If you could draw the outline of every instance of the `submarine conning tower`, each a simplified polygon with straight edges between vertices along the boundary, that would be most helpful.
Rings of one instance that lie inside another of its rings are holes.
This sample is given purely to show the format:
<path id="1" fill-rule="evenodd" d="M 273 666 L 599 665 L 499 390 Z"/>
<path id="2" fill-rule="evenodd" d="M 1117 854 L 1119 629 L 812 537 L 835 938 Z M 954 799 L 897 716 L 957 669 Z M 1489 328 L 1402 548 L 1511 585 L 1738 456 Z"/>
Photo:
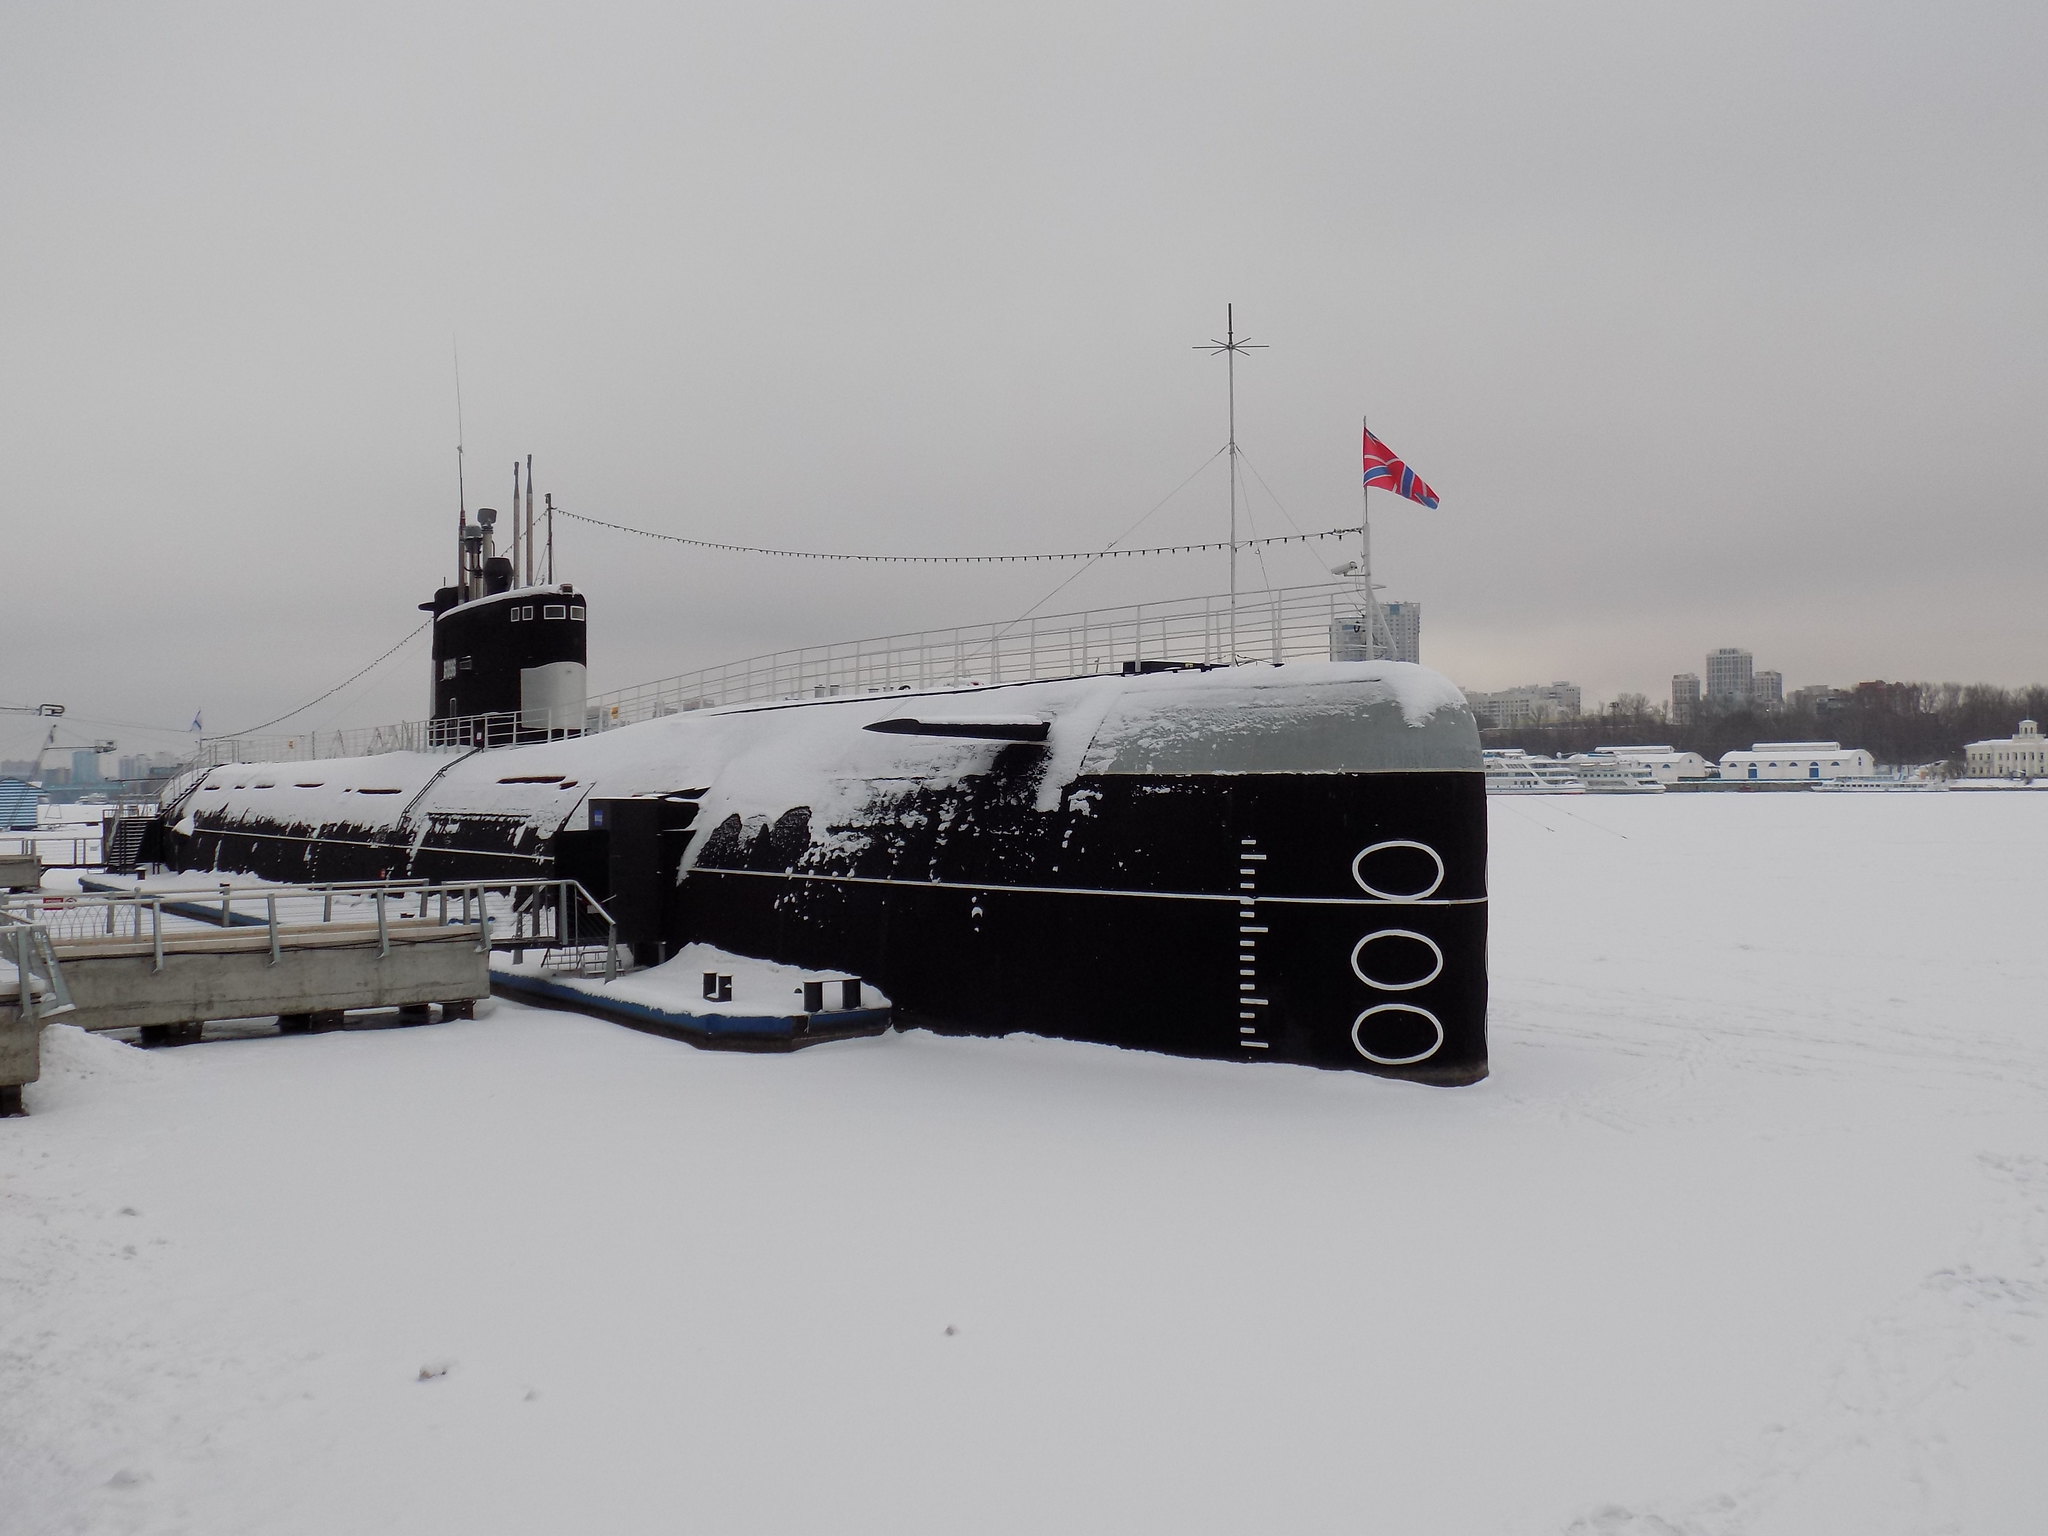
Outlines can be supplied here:
<path id="1" fill-rule="evenodd" d="M 585 724 L 587 681 L 587 600 L 568 583 L 538 580 L 529 500 L 527 537 L 520 539 L 516 503 L 513 518 L 513 555 L 500 555 L 496 546 L 497 511 L 487 507 L 461 519 L 458 540 L 458 579 L 420 607 L 433 615 L 431 709 L 436 734 L 455 744 L 506 745 L 582 734 Z"/>

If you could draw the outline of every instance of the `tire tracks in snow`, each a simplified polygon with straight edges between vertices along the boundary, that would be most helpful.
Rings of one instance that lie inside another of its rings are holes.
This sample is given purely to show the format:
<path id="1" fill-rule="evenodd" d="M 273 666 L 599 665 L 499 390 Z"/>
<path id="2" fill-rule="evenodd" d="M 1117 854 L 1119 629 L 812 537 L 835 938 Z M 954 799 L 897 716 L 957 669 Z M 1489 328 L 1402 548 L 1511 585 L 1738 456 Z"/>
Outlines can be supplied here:
<path id="1" fill-rule="evenodd" d="M 1510 979 L 1497 984 L 1489 1030 L 1497 1044 L 1540 1049 L 1562 1042 L 1598 1047 L 1613 1055 L 1644 1058 L 1651 1064 L 1624 1079 L 1608 1081 L 1559 1107 L 1592 1114 L 1606 1099 L 1626 1102 L 1639 1093 L 1667 1095 L 1690 1083 L 1706 1064 L 1778 1074 L 1844 1074 L 1845 1068 L 1891 1079 L 1952 1088 L 1990 1084 L 2048 1093 L 2048 1052 L 2037 1042 L 1969 1025 L 1957 1003 L 1934 1024 L 1910 1024 L 1885 1015 L 1847 1019 L 1820 1001 L 1705 998 L 1644 989 L 1590 989 L 1583 983 Z"/>
<path id="2" fill-rule="evenodd" d="M 1866 1320 L 1827 1360 L 1809 1402 L 1798 1412 L 1763 1425 L 1712 1494 L 1592 1506 L 1553 1528 L 1566 1536 L 1755 1536 L 1820 1528 L 1786 1506 L 1803 1498 L 1841 1512 L 1834 1529 L 1936 1536 L 1967 1536 L 1960 1509 L 1962 1489 L 1941 1425 L 1941 1408 L 2009 1350 L 2039 1347 L 2048 1317 L 2048 1157 L 1986 1152 L 1977 1159 L 1986 1177 L 2005 1187 L 1990 1216 L 1978 1224 L 1969 1258 L 1935 1269 L 1888 1307 Z M 1855 1496 L 1881 1507 L 1881 1513 L 1853 1515 L 1841 1506 Z"/>

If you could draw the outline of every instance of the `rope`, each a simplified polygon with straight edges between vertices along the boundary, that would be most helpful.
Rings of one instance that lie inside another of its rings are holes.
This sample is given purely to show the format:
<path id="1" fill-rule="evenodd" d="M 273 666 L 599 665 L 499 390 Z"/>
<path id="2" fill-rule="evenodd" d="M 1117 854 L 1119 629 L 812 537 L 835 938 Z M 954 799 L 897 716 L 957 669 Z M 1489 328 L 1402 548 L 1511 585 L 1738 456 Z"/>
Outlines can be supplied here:
<path id="1" fill-rule="evenodd" d="M 574 513 L 557 506 L 555 514 L 589 525 L 700 549 L 795 559 L 864 563 L 912 564 L 1004 564 L 1099 560 L 1113 557 L 1167 555 L 1230 549 L 1228 540 L 1141 548 L 989 555 L 889 555 L 808 551 L 730 544 L 653 531 Z M 1356 527 L 1342 527 L 1315 533 L 1303 533 L 1238 541 L 1238 548 L 1316 541 L 1358 532 Z"/>
<path id="2" fill-rule="evenodd" d="M 1206 470 L 1208 466 L 1227 451 L 1227 443 L 1215 451 L 1178 484 L 1150 507 L 1106 546 L 1105 552 L 1113 550 L 1126 539 L 1132 536 Z M 1007 624 L 990 639 L 992 645 L 1037 613 L 1069 586 L 1092 569 L 1099 555 L 1080 565 L 1030 607 Z M 977 660 L 981 653 L 978 649 L 975 654 Z"/>
<path id="3" fill-rule="evenodd" d="M 322 702 L 361 678 L 394 655 L 431 626 L 433 621 L 429 619 L 373 661 L 346 679 L 310 701 L 269 721 L 232 734 L 236 736 L 251 735 L 287 720 Z M 212 739 L 233 739 L 225 737 Z"/>

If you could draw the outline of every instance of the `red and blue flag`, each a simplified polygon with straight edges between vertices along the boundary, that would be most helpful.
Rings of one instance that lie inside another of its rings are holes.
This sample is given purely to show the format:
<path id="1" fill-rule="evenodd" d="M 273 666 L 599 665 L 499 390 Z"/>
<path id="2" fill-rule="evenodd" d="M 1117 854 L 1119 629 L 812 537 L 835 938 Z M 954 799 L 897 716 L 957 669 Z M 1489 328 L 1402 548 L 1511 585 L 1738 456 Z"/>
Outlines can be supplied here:
<path id="1" fill-rule="evenodd" d="M 1363 434 L 1363 454 L 1364 484 L 1367 488 L 1378 487 L 1435 509 L 1439 503 L 1436 493 L 1382 441 L 1366 429 Z"/>

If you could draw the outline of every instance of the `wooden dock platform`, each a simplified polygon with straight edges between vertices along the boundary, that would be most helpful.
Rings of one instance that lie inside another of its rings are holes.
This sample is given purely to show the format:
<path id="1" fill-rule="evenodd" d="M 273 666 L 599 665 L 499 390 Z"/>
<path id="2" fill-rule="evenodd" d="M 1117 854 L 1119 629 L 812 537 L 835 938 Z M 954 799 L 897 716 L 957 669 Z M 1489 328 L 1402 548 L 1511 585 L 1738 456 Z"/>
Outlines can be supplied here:
<path id="1" fill-rule="evenodd" d="M 298 887 L 263 886 L 188 892 L 109 890 L 31 898 L 0 912 L 0 1113 L 19 1113 L 22 1087 L 39 1075 L 39 1034 L 50 1017 L 91 1031 L 137 1030 L 144 1044 L 188 1043 L 209 1021 L 276 1017 L 287 1031 L 337 1027 L 344 1013 L 395 1008 L 424 1023 L 438 1004 L 444 1017 L 465 1016 L 491 991 L 490 956 L 494 943 L 541 947 L 553 941 L 540 927 L 570 911 L 572 898 L 603 914 L 574 881 L 422 888 L 417 883 Z M 418 903 L 418 915 L 398 915 L 400 903 Z M 254 918 L 236 903 L 265 913 Z"/>

